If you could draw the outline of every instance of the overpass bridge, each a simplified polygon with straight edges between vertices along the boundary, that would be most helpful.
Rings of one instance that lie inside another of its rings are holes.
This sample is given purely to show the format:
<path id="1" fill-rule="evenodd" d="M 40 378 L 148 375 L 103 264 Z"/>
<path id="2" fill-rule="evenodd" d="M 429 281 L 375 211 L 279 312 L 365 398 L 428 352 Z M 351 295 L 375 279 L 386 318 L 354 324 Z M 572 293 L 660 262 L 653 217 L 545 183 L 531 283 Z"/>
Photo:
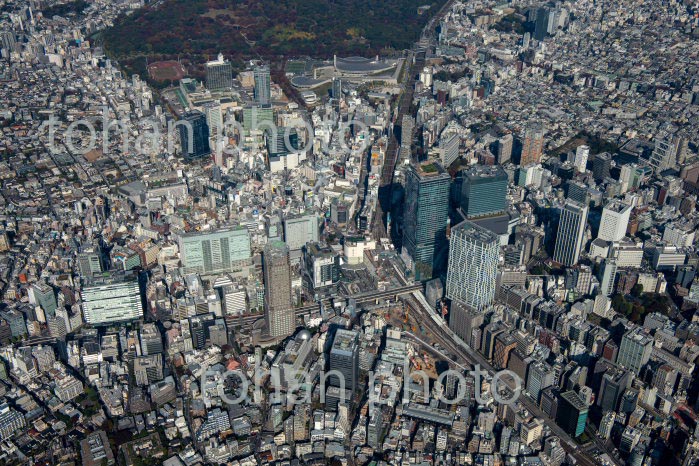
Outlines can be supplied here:
<path id="1" fill-rule="evenodd" d="M 346 296 L 340 296 L 333 298 L 327 298 L 318 303 L 311 304 L 301 307 L 295 309 L 296 317 L 305 317 L 320 312 L 322 303 L 323 309 L 331 309 L 335 307 L 335 304 L 347 304 L 351 299 L 357 304 L 379 304 L 383 300 L 397 301 L 398 297 L 416 292 L 422 290 L 422 284 L 418 283 L 404 285 L 396 288 L 381 290 L 374 290 Z M 264 314 L 258 314 L 237 316 L 226 316 L 225 318 L 227 325 L 235 327 L 247 326 L 251 325 L 258 320 L 264 318 Z"/>

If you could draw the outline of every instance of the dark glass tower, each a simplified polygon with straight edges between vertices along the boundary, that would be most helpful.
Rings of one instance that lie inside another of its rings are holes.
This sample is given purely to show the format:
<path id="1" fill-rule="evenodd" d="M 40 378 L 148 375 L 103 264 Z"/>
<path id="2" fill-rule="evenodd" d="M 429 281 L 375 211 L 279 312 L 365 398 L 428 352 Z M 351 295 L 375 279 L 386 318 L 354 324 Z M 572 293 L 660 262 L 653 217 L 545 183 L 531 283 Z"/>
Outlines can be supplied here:
<path id="1" fill-rule="evenodd" d="M 428 280 L 432 278 L 435 265 L 435 252 L 444 245 L 445 235 L 448 213 L 450 177 L 438 163 L 427 163 L 419 166 L 411 166 L 406 175 L 406 199 L 404 215 L 403 248 L 403 254 L 413 266 L 416 279 L 422 281 Z"/>
<path id="2" fill-rule="evenodd" d="M 335 334 L 333 344 L 329 356 L 329 367 L 330 371 L 338 371 L 343 375 L 345 384 L 345 389 L 353 392 L 356 390 L 359 376 L 358 355 L 359 346 L 358 341 L 358 333 L 354 331 L 343 329 L 338 329 Z M 330 374 L 329 381 L 331 386 L 340 387 L 340 382 L 339 377 Z"/>
<path id="3" fill-rule="evenodd" d="M 588 413 L 588 407 L 576 392 L 569 391 L 562 394 L 560 398 L 557 413 L 557 418 L 556 422 L 570 435 L 574 437 L 579 437 L 584 431 Z"/>
<path id="4" fill-rule="evenodd" d="M 547 32 L 549 19 L 549 10 L 543 7 L 537 9 L 536 14 L 535 28 L 534 35 L 534 39 L 541 41 L 547 36 Z"/>
<path id="5" fill-rule="evenodd" d="M 181 146 L 185 159 L 190 160 L 204 157 L 211 153 L 209 143 L 209 129 L 206 120 L 206 116 L 202 112 L 196 111 L 192 111 L 183 115 L 179 126 Z"/>

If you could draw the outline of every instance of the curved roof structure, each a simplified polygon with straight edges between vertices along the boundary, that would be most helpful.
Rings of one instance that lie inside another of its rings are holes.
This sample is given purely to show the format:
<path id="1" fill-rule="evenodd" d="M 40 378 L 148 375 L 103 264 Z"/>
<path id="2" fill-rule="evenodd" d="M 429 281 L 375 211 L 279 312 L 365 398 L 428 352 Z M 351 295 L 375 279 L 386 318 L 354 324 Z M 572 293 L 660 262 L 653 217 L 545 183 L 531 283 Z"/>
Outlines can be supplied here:
<path id="1" fill-rule="evenodd" d="M 310 89 L 330 82 L 330 79 L 316 79 L 306 76 L 296 76 L 291 79 L 291 84 L 295 87 L 301 89 Z"/>
<path id="2" fill-rule="evenodd" d="M 375 59 L 371 59 L 360 57 L 350 57 L 344 58 L 334 57 L 334 66 L 337 71 L 346 74 L 371 74 L 389 70 L 395 66 L 395 64 L 390 62 Z"/>

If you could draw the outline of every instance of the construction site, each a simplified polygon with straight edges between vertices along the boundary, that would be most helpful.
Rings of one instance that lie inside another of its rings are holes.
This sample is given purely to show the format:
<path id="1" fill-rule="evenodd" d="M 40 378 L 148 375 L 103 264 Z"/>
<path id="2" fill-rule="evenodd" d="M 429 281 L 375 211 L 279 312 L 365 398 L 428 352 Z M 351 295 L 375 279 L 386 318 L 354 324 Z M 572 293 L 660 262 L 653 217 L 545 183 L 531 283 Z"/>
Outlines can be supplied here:
<path id="1" fill-rule="evenodd" d="M 434 337 L 430 330 L 423 327 L 411 314 L 410 306 L 402 300 L 398 302 L 390 305 L 386 305 L 371 310 L 371 312 L 382 316 L 385 321 L 387 326 L 399 330 L 407 336 L 413 335 L 425 341 L 429 341 Z M 419 343 L 412 341 L 409 343 L 416 349 L 408 353 L 411 371 L 422 371 L 432 379 L 436 379 L 438 375 L 435 366 L 436 360 L 424 350 Z"/>

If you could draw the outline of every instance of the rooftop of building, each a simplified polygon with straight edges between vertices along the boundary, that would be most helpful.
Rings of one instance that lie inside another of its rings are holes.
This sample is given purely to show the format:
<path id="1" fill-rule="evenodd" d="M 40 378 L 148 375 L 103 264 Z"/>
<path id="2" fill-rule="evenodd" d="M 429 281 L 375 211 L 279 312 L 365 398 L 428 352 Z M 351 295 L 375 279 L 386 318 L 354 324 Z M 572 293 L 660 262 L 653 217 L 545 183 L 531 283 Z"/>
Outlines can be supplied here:
<path id="1" fill-rule="evenodd" d="M 575 391 L 570 390 L 561 394 L 561 397 L 570 403 L 576 410 L 583 411 L 588 409 L 588 405 L 580 397 Z"/>
<path id="2" fill-rule="evenodd" d="M 323 245 L 317 242 L 307 243 L 306 249 L 307 247 L 307 253 L 311 256 L 317 258 L 327 257 L 331 257 L 335 256 L 335 253 L 331 247 L 327 245 Z"/>
<path id="3" fill-rule="evenodd" d="M 496 165 L 492 166 L 484 165 L 476 165 L 464 170 L 464 177 L 473 182 L 474 181 L 489 179 L 497 179 L 507 181 L 507 175 L 501 166 Z"/>
<path id="4" fill-rule="evenodd" d="M 433 162 L 427 162 L 416 166 L 416 172 L 422 177 L 429 177 L 441 175 L 446 174 L 445 170 L 439 163 Z"/>
<path id="5" fill-rule="evenodd" d="M 331 352 L 333 353 L 338 352 L 342 352 L 351 353 L 357 348 L 358 344 L 358 334 L 356 331 L 344 329 L 338 329 L 335 334 L 335 335 Z"/>
<path id="6" fill-rule="evenodd" d="M 123 271 L 113 270 L 100 273 L 96 273 L 89 277 L 84 277 L 86 281 L 85 288 L 132 282 L 137 279 L 136 273 L 132 271 Z"/>
<path id="7" fill-rule="evenodd" d="M 633 207 L 619 200 L 613 200 L 604 207 L 605 210 L 611 211 L 617 213 L 621 213 L 625 211 L 629 210 Z"/>
<path id="8" fill-rule="evenodd" d="M 451 235 L 458 235 L 477 240 L 485 243 L 498 242 L 498 236 L 493 232 L 469 220 L 465 220 L 458 224 L 451 229 Z"/>
<path id="9" fill-rule="evenodd" d="M 334 61 L 334 65 L 337 70 L 341 72 L 354 73 L 375 73 L 389 69 L 395 66 L 395 63 L 381 60 L 377 57 L 374 59 L 355 56 L 345 58 L 335 57 Z"/>

